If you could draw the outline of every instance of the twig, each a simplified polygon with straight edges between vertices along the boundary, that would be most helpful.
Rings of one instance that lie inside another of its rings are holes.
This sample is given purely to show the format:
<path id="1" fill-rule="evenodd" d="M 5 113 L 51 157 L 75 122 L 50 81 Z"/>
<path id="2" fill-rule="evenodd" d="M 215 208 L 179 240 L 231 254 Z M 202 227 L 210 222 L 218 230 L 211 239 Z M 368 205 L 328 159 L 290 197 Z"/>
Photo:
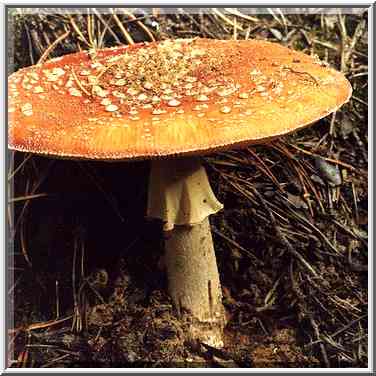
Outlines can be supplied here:
<path id="1" fill-rule="evenodd" d="M 238 17 L 255 23 L 259 23 L 260 21 L 258 18 L 245 15 L 239 11 L 235 8 L 225 8 L 223 9 L 228 13 Z"/>
<path id="2" fill-rule="evenodd" d="M 17 173 L 25 164 L 32 156 L 32 154 L 26 154 L 22 162 L 18 165 L 16 169 L 11 172 L 13 173 L 9 173 L 8 176 L 8 181 L 10 181 Z"/>
<path id="3" fill-rule="evenodd" d="M 73 67 L 71 67 L 71 72 L 73 77 L 75 81 L 79 87 L 86 95 L 91 96 L 92 94 L 84 88 L 83 84 L 81 82 L 78 78 L 75 72 Z"/>
<path id="4" fill-rule="evenodd" d="M 34 57 L 33 55 L 31 38 L 29 29 L 25 22 L 25 28 L 28 42 L 29 50 L 29 55 L 31 64 L 34 65 L 35 63 Z"/>
<path id="5" fill-rule="evenodd" d="M 331 335 L 327 335 L 327 337 L 332 338 L 336 337 L 351 327 L 355 324 L 362 320 L 368 316 L 368 314 L 365 314 L 355 319 L 332 334 Z M 317 340 L 310 343 L 304 346 L 306 348 L 322 342 L 322 339 L 317 339 Z"/>
<path id="6" fill-rule="evenodd" d="M 116 34 L 111 28 L 109 25 L 109 24 L 96 9 L 97 8 L 93 8 L 93 12 L 95 13 L 99 20 L 105 26 L 99 41 L 99 46 L 101 46 L 105 34 L 107 30 L 109 31 L 112 36 L 118 44 L 122 44 L 120 40 Z M 110 21 L 112 17 L 113 19 L 113 14 L 112 16 L 111 14 Z"/>
<path id="7" fill-rule="evenodd" d="M 17 286 L 21 280 L 23 276 L 24 275 L 20 275 L 15 282 L 9 289 L 8 291 L 8 295 L 11 295 L 12 294 L 14 290 Z"/>
<path id="8" fill-rule="evenodd" d="M 84 36 L 81 31 L 78 27 L 74 20 L 72 16 L 69 16 L 69 19 L 71 24 L 76 32 L 84 43 L 90 48 L 91 46 L 90 44 Z"/>
<path id="9" fill-rule="evenodd" d="M 74 249 L 72 267 L 72 287 L 73 295 L 74 309 L 74 313 L 72 323 L 72 332 L 75 328 L 79 333 L 80 329 L 80 312 L 79 308 L 78 301 L 76 286 L 76 268 L 77 250 L 78 246 L 77 241 L 77 236 L 75 239 L 74 245 Z"/>
<path id="10" fill-rule="evenodd" d="M 352 38 L 349 42 L 349 37 L 346 28 L 346 16 L 338 15 L 339 19 L 340 32 L 341 36 L 341 71 L 346 72 L 347 70 L 348 62 L 353 52 L 358 41 L 363 34 L 365 26 L 365 19 L 358 23 Z"/>
<path id="11" fill-rule="evenodd" d="M 21 251 L 27 264 L 31 269 L 32 267 L 32 263 L 30 259 L 27 251 L 26 240 L 25 228 L 24 221 L 24 217 L 23 217 L 21 222 L 20 229 L 20 237 L 21 247 Z"/>
<path id="12" fill-rule="evenodd" d="M 232 239 L 228 237 L 224 234 L 218 230 L 214 227 L 212 229 L 213 232 L 241 251 L 250 258 L 258 264 L 260 265 L 264 265 L 264 263 L 260 260 L 251 252 L 237 243 L 237 242 Z"/>
<path id="13" fill-rule="evenodd" d="M 132 21 L 136 22 L 139 27 L 143 29 L 150 39 L 151 41 L 155 41 L 155 39 L 153 35 L 150 31 L 145 25 L 144 23 L 143 23 L 132 14 L 125 9 L 121 8 L 122 12 L 126 15 L 131 18 Z"/>
<path id="14" fill-rule="evenodd" d="M 265 201 L 259 192 L 255 189 L 254 190 L 255 195 L 259 198 L 260 202 L 262 205 L 266 210 L 269 215 L 272 224 L 276 232 L 276 233 L 286 246 L 289 252 L 297 258 L 307 269 L 315 278 L 320 279 L 322 279 L 321 278 L 309 263 L 305 260 L 303 256 L 293 248 L 291 244 L 288 240 L 286 236 L 280 230 L 273 213 L 272 212 L 268 207 Z"/>
<path id="15" fill-rule="evenodd" d="M 15 198 L 11 198 L 8 200 L 8 204 L 14 203 L 17 202 L 24 201 L 36 198 L 49 196 L 49 194 L 45 193 L 41 193 L 39 194 L 34 194 L 22 196 L 16 197 Z"/>
<path id="16" fill-rule="evenodd" d="M 324 157 L 318 154 L 314 153 L 311 152 L 301 148 L 293 144 L 289 143 L 288 145 L 297 150 L 303 153 L 311 156 L 318 157 L 328 162 L 334 163 L 335 164 L 340 165 L 349 169 L 352 171 L 360 173 L 359 172 L 356 168 L 355 168 L 349 164 L 346 163 L 339 160 L 334 159 L 326 157 Z"/>
<path id="17" fill-rule="evenodd" d="M 312 39 L 312 42 L 316 44 L 320 45 L 324 47 L 335 51 L 338 52 L 338 48 L 327 42 L 315 39 Z"/>
<path id="18" fill-rule="evenodd" d="M 26 332 L 40 329 L 44 329 L 52 326 L 60 324 L 73 318 L 73 314 L 64 318 L 57 320 L 53 320 L 45 322 L 31 324 L 27 326 L 23 326 L 18 328 L 8 330 L 8 334 L 12 334 L 17 333 L 22 331 L 26 331 Z"/>
<path id="19" fill-rule="evenodd" d="M 277 278 L 277 279 L 270 290 L 266 295 L 265 299 L 264 300 L 264 306 L 260 307 L 256 307 L 256 312 L 264 312 L 264 311 L 272 309 L 276 298 L 275 293 L 278 286 L 282 277 L 283 277 L 283 274 Z"/>
<path id="20" fill-rule="evenodd" d="M 358 102 L 362 104 L 367 107 L 368 107 L 368 103 L 354 95 L 352 95 L 351 99 L 353 99 Z"/>
<path id="21" fill-rule="evenodd" d="M 334 111 L 331 116 L 330 127 L 329 133 L 331 136 L 334 135 L 335 131 L 335 127 L 336 113 L 338 112 Z"/>
<path id="22" fill-rule="evenodd" d="M 41 368 L 48 368 L 52 366 L 54 364 L 66 358 L 71 356 L 71 354 L 66 354 L 62 355 L 58 357 L 53 359 L 47 363 L 43 365 L 41 365 Z"/>
<path id="23" fill-rule="evenodd" d="M 58 38 L 47 48 L 39 59 L 37 63 L 38 64 L 40 64 L 44 62 L 48 57 L 53 50 L 54 50 L 58 43 L 59 43 L 62 41 L 69 35 L 71 31 L 69 29 L 67 32 L 63 34 Z"/>
<path id="24" fill-rule="evenodd" d="M 280 21 L 278 17 L 277 17 L 273 11 L 273 9 L 271 8 L 267 8 L 267 10 L 277 22 L 278 23 L 282 26 L 283 26 L 283 22 Z"/>
<path id="25" fill-rule="evenodd" d="M 239 25 L 235 23 L 232 21 L 222 13 L 216 8 L 213 8 L 212 10 L 215 15 L 216 15 L 228 24 L 233 28 L 235 28 L 241 31 L 243 31 L 243 28 Z"/>
<path id="26" fill-rule="evenodd" d="M 55 282 L 55 287 L 56 303 L 56 320 L 58 320 L 60 316 L 60 308 L 59 291 L 59 283 L 57 279 Z"/>
<path id="27" fill-rule="evenodd" d="M 323 233 L 313 224 L 305 218 L 294 211 L 291 214 L 301 221 L 302 221 L 307 225 L 312 228 L 327 245 L 330 249 L 334 251 L 337 256 L 343 256 L 333 245 Z"/>
<path id="28" fill-rule="evenodd" d="M 118 26 L 127 42 L 132 45 L 134 44 L 134 42 L 132 38 L 128 32 L 127 31 L 122 24 L 120 20 L 116 14 L 113 14 L 113 17 Z"/>
<path id="29" fill-rule="evenodd" d="M 96 48 L 96 42 L 93 38 L 93 19 L 92 15 L 88 14 L 87 15 L 87 32 L 91 48 Z M 89 12 L 89 9 L 88 10 Z"/>
<path id="30" fill-rule="evenodd" d="M 311 73 L 304 71 L 298 71 L 293 69 L 293 68 L 286 66 L 282 66 L 282 69 L 285 70 L 286 70 L 292 73 L 300 75 L 306 75 L 312 79 L 317 86 L 319 86 L 319 82 L 318 81 Z"/>
<path id="31" fill-rule="evenodd" d="M 52 160 L 48 165 L 44 174 L 41 174 L 40 178 L 39 179 L 34 185 L 30 192 L 30 194 L 35 194 L 35 193 L 46 178 L 50 169 L 56 161 Z M 30 202 L 30 200 L 26 200 L 19 216 L 14 227 L 15 227 L 16 230 L 20 225 L 26 212 Z M 29 188 L 27 188 L 25 192 L 28 192 Z"/>
<path id="32" fill-rule="evenodd" d="M 328 358 L 325 346 L 321 341 L 320 343 L 320 348 L 323 358 L 325 364 L 327 368 L 330 368 L 330 364 Z M 320 334 L 319 329 L 317 324 L 313 318 L 311 318 L 310 321 L 315 333 L 316 338 L 319 339 L 320 339 Z"/>
<path id="33" fill-rule="evenodd" d="M 281 192 L 285 192 L 276 178 L 268 167 L 265 163 L 258 155 L 256 152 L 251 149 L 253 148 L 248 148 L 247 150 L 262 166 L 262 168 L 259 167 L 261 171 L 263 171 L 265 175 L 269 177 L 271 180 Z"/>
<path id="34" fill-rule="evenodd" d="M 234 16 L 234 20 L 233 23 L 234 21 L 233 34 L 233 40 L 237 40 L 238 39 L 237 36 L 237 20 Z"/>
<path id="35" fill-rule="evenodd" d="M 197 34 L 199 35 L 203 33 L 206 34 L 212 38 L 216 38 L 216 36 L 204 25 L 202 23 L 200 24 L 191 14 L 184 12 L 184 13 L 192 22 L 194 24 L 200 29 L 200 33 Z M 193 33 L 194 33 L 193 29 L 188 32 Z"/>

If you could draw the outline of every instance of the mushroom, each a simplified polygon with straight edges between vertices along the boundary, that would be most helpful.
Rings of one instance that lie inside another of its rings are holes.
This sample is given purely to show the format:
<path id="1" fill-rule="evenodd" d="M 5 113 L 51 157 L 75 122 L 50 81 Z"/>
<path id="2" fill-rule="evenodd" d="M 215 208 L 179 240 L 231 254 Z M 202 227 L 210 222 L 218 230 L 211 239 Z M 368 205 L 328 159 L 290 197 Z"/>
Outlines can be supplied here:
<path id="1" fill-rule="evenodd" d="M 351 86 L 342 74 L 324 65 L 317 59 L 270 42 L 258 40 L 228 41 L 195 38 L 171 40 L 98 50 L 95 56 L 82 52 L 71 54 L 20 70 L 9 77 L 9 132 L 8 144 L 10 149 L 61 158 L 113 161 L 132 161 L 152 158 L 148 198 L 147 216 L 164 220 L 166 263 L 169 291 L 177 311 L 190 317 L 191 335 L 213 346 L 222 346 L 225 319 L 220 282 L 208 217 L 224 207 L 216 198 L 210 186 L 207 175 L 198 157 L 219 150 L 244 147 L 256 143 L 260 143 L 291 132 L 308 125 L 338 109 L 351 96 Z"/>

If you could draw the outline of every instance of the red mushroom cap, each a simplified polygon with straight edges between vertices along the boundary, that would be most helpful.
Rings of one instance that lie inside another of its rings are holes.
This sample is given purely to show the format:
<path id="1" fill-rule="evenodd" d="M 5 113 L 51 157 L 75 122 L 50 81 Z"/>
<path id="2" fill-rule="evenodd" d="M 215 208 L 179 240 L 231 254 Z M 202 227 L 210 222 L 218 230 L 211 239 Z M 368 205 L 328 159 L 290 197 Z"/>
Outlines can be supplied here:
<path id="1" fill-rule="evenodd" d="M 71 54 L 20 70 L 9 77 L 9 148 L 16 150 L 66 158 L 113 160 L 139 159 L 190 154 L 204 154 L 217 150 L 243 146 L 264 141 L 304 127 L 338 109 L 351 95 L 351 86 L 343 75 L 311 57 L 276 44 L 260 40 L 228 41 L 195 38 L 140 44 L 99 50 L 94 57 L 86 52 Z"/>

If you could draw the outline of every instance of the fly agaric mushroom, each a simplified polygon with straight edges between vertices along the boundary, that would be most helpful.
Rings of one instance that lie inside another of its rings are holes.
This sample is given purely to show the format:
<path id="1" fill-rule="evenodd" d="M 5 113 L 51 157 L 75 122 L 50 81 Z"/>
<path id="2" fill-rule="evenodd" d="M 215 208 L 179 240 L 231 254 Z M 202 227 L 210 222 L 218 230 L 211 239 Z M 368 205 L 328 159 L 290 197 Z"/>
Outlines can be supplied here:
<path id="1" fill-rule="evenodd" d="M 342 74 L 324 65 L 312 57 L 269 42 L 256 40 L 240 41 L 223 41 L 197 38 L 148 43 L 98 50 L 95 55 L 81 52 L 53 59 L 43 64 L 21 69 L 9 77 L 9 147 L 14 150 L 35 153 L 53 157 L 110 161 L 133 161 L 139 159 L 152 159 L 148 199 L 148 216 L 162 219 L 165 224 L 166 265 L 170 293 L 177 310 L 189 312 L 192 318 L 192 335 L 215 346 L 221 346 L 225 320 L 220 283 L 208 217 L 223 208 L 211 190 L 206 173 L 197 156 L 225 149 L 236 148 L 266 141 L 304 127 L 338 109 L 351 96 L 351 86 Z"/>

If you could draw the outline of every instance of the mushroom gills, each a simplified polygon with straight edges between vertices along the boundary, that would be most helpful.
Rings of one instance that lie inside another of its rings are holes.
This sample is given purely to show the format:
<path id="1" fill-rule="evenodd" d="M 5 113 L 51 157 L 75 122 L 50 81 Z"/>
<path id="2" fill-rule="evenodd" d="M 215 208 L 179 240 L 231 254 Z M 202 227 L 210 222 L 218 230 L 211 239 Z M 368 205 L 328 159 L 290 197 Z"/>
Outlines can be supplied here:
<path id="1" fill-rule="evenodd" d="M 206 172 L 198 158 L 178 158 L 173 159 L 152 161 L 151 172 L 149 186 L 148 209 L 147 213 L 148 217 L 158 218 L 164 221 L 165 243 L 165 257 L 168 281 L 168 288 L 175 307 L 179 315 L 188 314 L 191 320 L 190 333 L 192 337 L 215 347 L 223 347 L 223 330 L 225 323 L 224 308 L 222 304 L 222 292 L 208 216 L 222 209 L 223 205 L 217 200 L 210 186 Z"/>

